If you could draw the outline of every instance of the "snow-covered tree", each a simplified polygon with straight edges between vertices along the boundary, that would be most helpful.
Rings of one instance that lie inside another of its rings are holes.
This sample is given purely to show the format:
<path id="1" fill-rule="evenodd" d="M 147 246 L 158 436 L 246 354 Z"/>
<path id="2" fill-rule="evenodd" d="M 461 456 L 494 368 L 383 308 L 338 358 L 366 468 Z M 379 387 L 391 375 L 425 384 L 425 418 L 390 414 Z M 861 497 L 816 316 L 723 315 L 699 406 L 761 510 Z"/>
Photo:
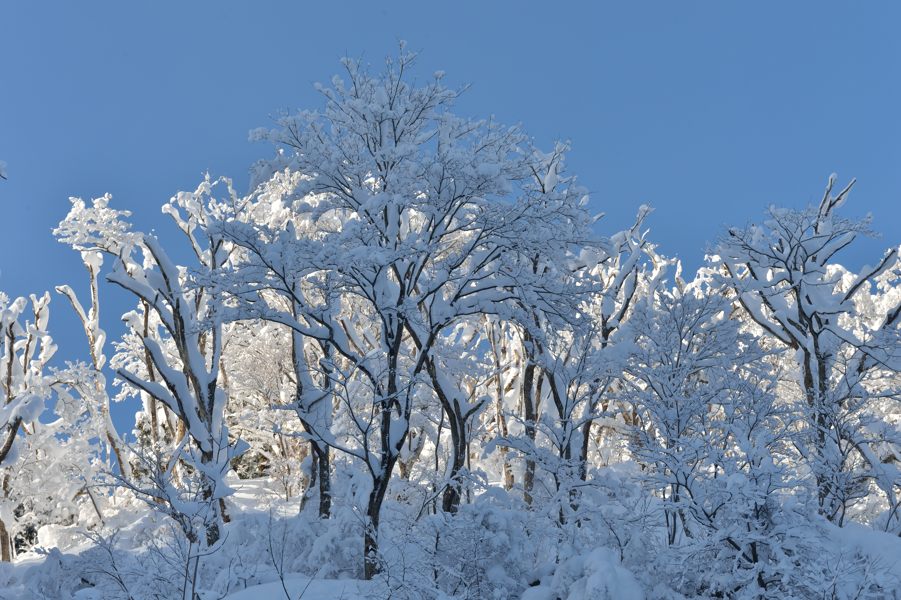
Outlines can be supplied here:
<path id="1" fill-rule="evenodd" d="M 730 303 L 705 276 L 670 290 L 660 290 L 641 301 L 627 328 L 635 346 L 626 364 L 624 394 L 636 409 L 638 420 L 631 433 L 631 450 L 645 469 L 643 480 L 661 501 L 668 555 L 678 562 L 689 556 L 707 556 L 711 562 L 699 572 L 685 569 L 675 587 L 697 594 L 733 596 L 749 585 L 753 595 L 779 586 L 786 560 L 784 519 L 778 514 L 778 496 L 790 486 L 782 457 L 791 430 L 791 414 L 775 405 L 776 378 L 772 376 L 765 352 L 752 335 L 741 331 L 741 322 L 730 317 Z"/>
<path id="2" fill-rule="evenodd" d="M 836 213 L 847 199 L 851 184 L 833 196 L 833 176 L 819 205 L 801 210 L 770 207 L 765 222 L 742 229 L 731 229 L 720 245 L 714 261 L 722 266 L 725 281 L 733 289 L 740 306 L 771 340 L 785 347 L 797 366 L 797 376 L 807 422 L 807 436 L 802 455 L 814 475 L 819 510 L 827 518 L 841 525 L 850 506 L 867 494 L 868 481 L 874 481 L 893 504 L 899 482 L 897 469 L 883 467 L 879 446 L 884 444 L 886 434 L 895 439 L 898 434 L 872 411 L 874 393 L 888 400 L 894 395 L 890 390 L 874 390 L 870 383 L 900 369 L 899 328 L 901 321 L 901 301 L 894 292 L 875 314 L 861 315 L 854 299 L 869 292 L 877 282 L 883 289 L 901 275 L 897 249 L 890 249 L 872 266 L 864 267 L 858 274 L 848 276 L 835 261 L 836 255 L 868 231 L 869 222 L 845 219 Z"/>
<path id="3" fill-rule="evenodd" d="M 553 419 L 546 419 L 545 429 L 560 462 L 554 475 L 558 493 L 565 480 L 577 479 L 584 482 L 587 478 L 592 426 L 600 415 L 609 411 L 614 395 L 609 392 L 615 386 L 624 358 L 616 343 L 616 334 L 628 320 L 635 305 L 645 296 L 654 294 L 670 262 L 657 254 L 647 239 L 644 221 L 651 210 L 642 206 L 632 228 L 613 235 L 599 252 L 584 251 L 574 266 L 574 284 L 578 302 L 572 311 L 577 316 L 567 328 L 545 327 L 537 343 L 540 354 L 539 363 L 545 374 L 550 397 L 556 414 Z"/>
<path id="4" fill-rule="evenodd" d="M 12 510 L 17 507 L 9 502 L 9 481 L 18 457 L 18 448 L 22 443 L 20 439 L 38 419 L 44 410 L 44 402 L 50 396 L 52 380 L 46 369 L 48 362 L 57 349 L 48 331 L 50 295 L 46 293 L 39 298 L 33 294 L 28 301 L 21 297 L 11 301 L 4 295 L 0 294 L 0 374 L 0 390 L 2 401 L 0 406 L 0 484 L 0 560 L 5 562 L 11 559 L 12 551 L 10 533 L 5 525 L 13 520 Z"/>
<path id="5" fill-rule="evenodd" d="M 13 468 L 4 470 L 3 503 L 7 511 L 12 508 L 12 520 L 6 523 L 16 554 L 31 550 L 37 542 L 41 528 L 81 527 L 90 529 L 103 526 L 110 503 L 103 471 L 109 469 L 109 462 L 104 460 L 103 449 L 96 441 L 103 438 L 105 428 L 97 416 L 96 373 L 84 363 L 70 363 L 63 369 L 50 368 L 47 381 L 52 389 L 52 408 L 46 407 L 39 420 L 32 421 L 23 431 L 27 433 L 16 441 L 18 457 Z"/>
<path id="6" fill-rule="evenodd" d="M 449 111 L 459 93 L 442 86 L 440 75 L 423 87 L 411 86 L 408 73 L 415 56 L 403 52 L 378 75 L 368 74 L 357 61 L 345 61 L 349 82 L 335 78 L 332 87 L 320 86 L 326 109 L 282 118 L 278 128 L 258 135 L 287 149 L 267 172 L 285 164 L 298 173 L 288 197 L 297 199 L 289 209 L 298 212 L 307 225 L 299 228 L 294 217 L 277 230 L 238 223 L 226 228 L 228 237 L 251 253 L 248 273 L 267 273 L 256 285 L 287 298 L 287 310 L 268 307 L 260 316 L 288 325 L 300 337 L 295 344 L 297 357 L 314 351 L 320 369 L 335 373 L 318 383 L 308 377 L 298 404 L 306 412 L 323 397 L 332 377 L 341 377 L 336 360 L 351 366 L 356 383 L 365 382 L 375 410 L 365 419 L 356 448 L 339 448 L 362 460 L 373 482 L 365 513 L 369 522 L 365 543 L 367 578 L 376 573 L 377 532 L 381 507 L 391 475 L 409 431 L 415 392 L 428 368 L 437 339 L 462 319 L 495 311 L 523 297 L 512 289 L 530 285 L 529 301 L 546 304 L 555 291 L 540 287 L 547 263 L 574 239 L 584 240 L 591 220 L 583 209 L 583 191 L 558 177 L 560 156 L 548 157 L 523 148 L 527 142 L 519 129 L 457 117 Z M 454 486 L 465 455 L 465 394 L 438 380 L 455 443 L 448 484 Z M 321 414 L 307 420 L 314 437 L 334 446 Z M 450 494 L 446 506 L 453 511 L 460 494 Z M 299 365 L 298 374 L 310 372 L 309 362 Z M 543 268 L 526 273 L 537 262 Z"/>
<path id="7" fill-rule="evenodd" d="M 490 366 L 486 365 L 481 355 L 485 350 L 481 340 L 483 331 L 474 320 L 462 321 L 436 341 L 426 366 L 432 390 L 441 407 L 443 424 L 446 420 L 451 437 L 450 455 L 448 459 L 442 499 L 442 510 L 449 513 L 456 512 L 462 498 L 463 481 L 475 426 L 478 418 L 490 398 L 486 391 Z"/>
<path id="8" fill-rule="evenodd" d="M 73 209 L 58 230 L 62 240 L 77 246 L 93 245 L 98 250 L 116 254 L 116 262 L 108 280 L 133 294 L 158 320 L 160 330 L 146 331 L 144 319 L 136 312 L 127 313 L 123 319 L 133 335 L 139 339 L 152 364 L 152 372 L 142 376 L 125 368 L 118 369 L 117 374 L 131 385 L 166 405 L 184 426 L 186 435 L 177 442 L 175 454 L 164 463 L 148 462 L 152 475 L 146 488 L 139 482 L 130 483 L 133 489 L 156 502 L 163 501 L 169 514 L 176 518 L 191 542 L 200 542 L 196 523 L 200 521 L 208 547 L 219 541 L 223 501 L 231 491 L 223 481 L 232 461 L 244 447 L 229 440 L 224 414 L 226 397 L 219 382 L 222 341 L 222 326 L 218 302 L 204 285 L 190 279 L 187 270 L 174 264 L 154 235 L 129 233 L 129 224 L 121 219 L 129 214 L 108 208 L 109 197 L 103 197 L 87 208 L 81 200 L 73 200 Z M 226 200 L 220 202 L 213 197 L 215 183 L 208 178 L 193 192 L 181 192 L 163 207 L 189 241 L 198 261 L 197 277 L 207 279 L 228 260 L 227 243 L 212 233 L 209 223 L 235 207 L 236 196 L 228 183 Z M 190 465 L 192 485 L 180 490 L 171 478 L 180 460 Z M 163 339 L 174 347 L 174 355 L 164 351 Z M 134 256 L 139 250 L 143 259 L 139 264 Z"/>
<path id="9" fill-rule="evenodd" d="M 90 384 L 95 388 L 90 391 L 81 389 L 80 393 L 83 398 L 93 400 L 87 405 L 97 412 L 96 418 L 102 425 L 102 434 L 115 457 L 122 476 L 126 479 L 131 479 L 131 469 L 125 454 L 125 446 L 112 421 L 110 414 L 110 398 L 107 388 L 107 382 L 103 370 L 107 360 L 104 348 L 106 340 L 106 333 L 100 326 L 100 300 L 98 284 L 98 278 L 104 255 L 96 251 L 82 251 L 82 260 L 88 272 L 91 304 L 87 312 L 73 289 L 67 285 L 57 286 L 56 291 L 66 297 L 70 302 L 83 327 L 88 345 L 88 352 L 94 375 L 89 378 L 81 377 L 74 385 Z"/>

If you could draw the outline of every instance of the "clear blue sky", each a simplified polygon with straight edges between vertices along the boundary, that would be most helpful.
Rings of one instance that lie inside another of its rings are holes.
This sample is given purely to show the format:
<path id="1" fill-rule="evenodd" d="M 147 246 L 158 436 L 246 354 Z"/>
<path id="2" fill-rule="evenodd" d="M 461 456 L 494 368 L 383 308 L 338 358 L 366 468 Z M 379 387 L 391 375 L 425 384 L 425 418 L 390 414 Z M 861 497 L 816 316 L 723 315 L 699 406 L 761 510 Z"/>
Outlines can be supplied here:
<path id="1" fill-rule="evenodd" d="M 269 115 L 281 110 L 319 106 L 312 84 L 336 73 L 341 55 L 360 56 L 376 65 L 404 39 L 420 53 L 422 75 L 441 69 L 451 84 L 472 83 L 459 111 L 524 125 L 542 146 L 559 137 L 573 141 L 568 166 L 592 192 L 594 206 L 609 215 L 603 231 L 625 226 L 641 202 L 657 207 L 649 226 L 663 253 L 680 256 L 691 270 L 700 264 L 705 248 L 727 225 L 746 224 L 771 203 L 798 206 L 817 201 L 829 173 L 859 180 L 847 212 L 855 216 L 870 212 L 883 239 L 863 244 L 845 260 L 855 266 L 874 260 L 883 248 L 901 241 L 901 4 L 885 2 L 481 2 L 7 2 L 0 13 L 0 158 L 8 163 L 9 181 L 0 182 L 0 288 L 12 295 L 44 290 L 65 282 L 83 292 L 85 280 L 78 256 L 55 242 L 49 232 L 68 210 L 68 197 L 113 194 L 116 205 L 132 209 L 141 227 L 169 231 L 158 209 L 177 190 L 193 189 L 204 171 L 231 176 L 244 187 L 247 167 L 271 149 L 247 142 L 248 129 L 269 124 Z M 65 358 L 77 357 L 83 343 L 69 309 L 59 296 L 50 323 Z M 119 334 L 118 315 L 131 305 L 117 292 L 106 287 L 104 325 L 114 335 Z M 119 409 L 116 421 L 127 431 L 128 410 Z"/>

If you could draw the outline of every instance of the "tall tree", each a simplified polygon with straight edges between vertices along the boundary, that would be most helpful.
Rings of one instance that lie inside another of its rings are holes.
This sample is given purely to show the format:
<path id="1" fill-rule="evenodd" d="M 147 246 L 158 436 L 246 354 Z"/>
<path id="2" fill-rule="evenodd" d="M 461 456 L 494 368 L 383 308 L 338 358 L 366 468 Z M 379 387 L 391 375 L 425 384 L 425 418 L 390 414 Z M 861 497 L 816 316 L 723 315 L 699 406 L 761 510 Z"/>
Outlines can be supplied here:
<path id="1" fill-rule="evenodd" d="M 126 448 L 113 423 L 110 414 L 110 397 L 107 390 L 106 378 L 103 372 L 107 359 L 104 349 L 107 334 L 100 326 L 100 298 L 98 284 L 99 273 L 103 262 L 103 253 L 82 248 L 82 260 L 88 272 L 91 305 L 87 312 L 71 287 L 67 285 L 58 286 L 56 290 L 68 299 L 82 324 L 88 344 L 88 352 L 94 373 L 89 382 L 95 387 L 90 396 L 96 400 L 90 405 L 96 408 L 110 452 L 114 455 L 122 476 L 126 479 L 131 480 L 131 469 L 125 453 Z"/>
<path id="2" fill-rule="evenodd" d="M 59 228 L 65 240 L 82 245 L 92 244 L 99 250 L 114 254 L 116 261 L 108 280 L 129 292 L 155 316 L 161 328 L 148 331 L 142 318 L 135 312 L 125 314 L 124 321 L 143 346 L 159 379 L 141 376 L 126 368 L 117 369 L 117 374 L 131 385 L 164 403 L 184 425 L 186 435 L 177 442 L 176 453 L 152 480 L 150 489 L 134 481 L 132 488 L 157 502 L 164 501 L 169 514 L 177 519 L 191 542 L 200 542 L 196 523 L 201 522 L 207 546 L 219 541 L 224 504 L 222 500 L 230 491 L 223 481 L 231 460 L 243 450 L 243 445 L 230 442 L 224 416 L 226 396 L 219 382 L 222 339 L 221 309 L 205 284 L 228 258 L 228 243 L 213 234 L 209 223 L 236 208 L 237 196 L 226 181 L 227 197 L 221 203 L 213 197 L 214 182 L 207 178 L 193 193 L 181 192 L 163 207 L 189 241 L 199 264 L 193 281 L 188 279 L 187 270 L 174 264 L 155 235 L 130 233 L 128 213 L 109 209 L 109 196 L 94 201 L 91 207 L 76 199 L 68 217 Z M 178 460 L 187 461 L 197 479 L 197 490 L 178 490 L 168 479 Z M 165 352 L 163 343 L 167 343 L 175 352 Z M 143 257 L 140 263 L 134 255 L 138 250 Z"/>
<path id="3" fill-rule="evenodd" d="M 627 328 L 634 345 L 625 365 L 623 393 L 641 418 L 631 427 L 630 448 L 643 468 L 640 479 L 660 499 L 667 551 L 678 560 L 687 553 L 704 554 L 721 563 L 730 576 L 695 583 L 713 597 L 759 597 L 769 589 L 778 589 L 790 559 L 783 555 L 781 544 L 788 533 L 772 515 L 773 496 L 789 487 L 785 465 L 777 458 L 783 456 L 792 426 L 791 412 L 777 407 L 775 390 L 778 382 L 756 337 L 742 328 L 739 320 L 732 318 L 728 299 L 708 277 L 702 276 L 670 290 L 659 289 L 641 300 Z M 690 582 L 696 576 L 689 571 L 680 577 Z"/>
<path id="4" fill-rule="evenodd" d="M 871 290 L 877 281 L 901 276 L 898 249 L 889 249 L 875 265 L 863 268 L 857 275 L 845 278 L 834 257 L 869 230 L 869 220 L 855 221 L 838 216 L 837 211 L 844 204 L 853 183 L 833 195 L 833 175 L 818 206 L 800 210 L 771 207 L 763 224 L 731 230 L 720 244 L 718 262 L 743 311 L 775 342 L 792 351 L 787 355 L 796 361 L 807 420 L 808 439 L 803 457 L 814 474 L 819 511 L 830 520 L 842 524 L 849 506 L 867 494 L 867 483 L 874 480 L 892 501 L 898 484 L 897 471 L 882 470 L 877 448 L 883 441 L 881 432 L 892 431 L 869 409 L 871 390 L 869 383 L 887 370 L 897 372 L 901 366 L 898 341 L 901 322 L 901 300 L 894 298 L 876 318 L 862 319 L 854 298 Z"/>
<path id="5" fill-rule="evenodd" d="M 568 240 L 587 238 L 588 218 L 581 189 L 558 180 L 557 163 L 531 150 L 519 129 L 457 117 L 450 110 L 459 93 L 442 86 L 440 73 L 431 83 L 416 88 L 408 80 L 415 55 L 403 52 L 378 75 L 369 75 L 358 61 L 346 60 L 347 83 L 336 77 L 331 87 L 320 86 L 326 109 L 282 118 L 276 129 L 258 134 L 289 151 L 258 174 L 286 165 L 297 174 L 285 196 L 299 200 L 287 209 L 300 213 L 278 230 L 230 223 L 225 234 L 251 254 L 249 268 L 269 272 L 260 287 L 287 297 L 290 308 L 259 313 L 292 328 L 299 337 L 296 347 L 314 348 L 324 369 L 340 356 L 367 383 L 375 411 L 371 424 L 363 428 L 362 459 L 371 476 L 372 490 L 367 503 L 366 577 L 377 572 L 377 533 L 381 507 L 393 470 L 409 432 L 415 389 L 429 369 L 437 339 L 462 319 L 495 311 L 521 297 L 513 289 L 531 284 L 530 302 L 543 303 L 554 291 L 540 287 L 544 271 L 526 276 L 524 266 L 538 260 L 547 265 Z M 451 398 L 466 397 L 437 376 L 432 382 L 447 401 L 441 404 L 455 428 L 449 484 L 456 489 L 466 443 L 463 424 Z M 309 403 L 323 396 L 322 383 L 308 382 Z M 450 492 L 446 507 L 454 511 L 460 494 Z M 328 433 L 322 430 L 313 436 L 331 444 Z M 272 185 L 257 189 L 264 197 L 272 193 Z M 533 183 L 535 171 L 543 173 L 540 186 Z"/>

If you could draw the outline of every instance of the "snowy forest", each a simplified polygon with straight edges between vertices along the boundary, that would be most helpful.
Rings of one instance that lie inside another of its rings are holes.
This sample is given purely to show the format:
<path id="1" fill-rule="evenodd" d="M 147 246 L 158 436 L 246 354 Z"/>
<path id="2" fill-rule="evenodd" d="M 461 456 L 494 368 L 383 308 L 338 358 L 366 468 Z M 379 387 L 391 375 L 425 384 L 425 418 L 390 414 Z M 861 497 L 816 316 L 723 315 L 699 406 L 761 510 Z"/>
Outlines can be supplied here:
<path id="1" fill-rule="evenodd" d="M 376 68 L 348 58 L 340 75 L 318 88 L 322 103 L 250 133 L 271 157 L 252 165 L 248 191 L 213 173 L 161 205 L 172 226 L 165 236 L 144 230 L 113 197 L 75 198 L 51 235 L 81 257 L 85 271 L 52 289 L 19 299 L 0 294 L 0 599 L 167 600 L 344 598 L 581 600 L 774 599 L 901 599 L 901 256 L 892 246 L 858 270 L 842 266 L 842 250 L 877 232 L 869 220 L 845 217 L 854 182 L 828 177 L 821 201 L 801 210 L 761 204 L 756 221 L 709 233 L 707 262 L 692 274 L 654 244 L 652 207 L 637 205 L 631 226 L 611 231 L 600 213 L 608 199 L 591 197 L 566 166 L 567 143 L 539 149 L 523 127 L 459 116 L 454 105 L 464 88 L 447 87 L 441 72 L 422 82 L 410 74 L 416 56 L 404 50 Z M 85 333 L 79 361 L 55 361 L 51 310 L 75 312 Z M 130 430 L 115 426 L 110 407 L 127 398 L 141 399 Z M 102 310 L 111 290 L 128 294 L 134 308 L 122 316 Z"/>

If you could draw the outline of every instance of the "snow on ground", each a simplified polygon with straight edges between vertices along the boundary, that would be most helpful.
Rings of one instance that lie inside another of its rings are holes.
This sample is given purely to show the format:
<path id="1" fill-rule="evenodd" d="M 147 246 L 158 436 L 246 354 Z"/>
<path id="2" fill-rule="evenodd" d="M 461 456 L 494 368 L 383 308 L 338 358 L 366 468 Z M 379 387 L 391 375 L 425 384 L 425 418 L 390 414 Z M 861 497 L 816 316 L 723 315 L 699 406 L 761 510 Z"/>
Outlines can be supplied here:
<path id="1" fill-rule="evenodd" d="M 391 596 L 383 581 L 368 582 L 351 579 L 311 579 L 296 572 L 285 576 L 286 592 L 271 566 L 264 566 L 265 529 L 268 517 L 275 516 L 282 527 L 297 513 L 297 501 L 284 502 L 275 483 L 263 479 L 239 480 L 231 474 L 227 483 L 236 491 L 229 501 L 234 522 L 231 526 L 235 540 L 226 552 L 206 559 L 214 571 L 236 556 L 242 555 L 252 563 L 258 556 L 262 562 L 242 580 L 246 588 L 221 598 L 222 592 L 202 591 L 200 597 L 204 600 L 379 600 Z M 35 551 L 22 554 L 11 563 L 0 564 L 0 600 L 39 600 L 72 598 L 76 600 L 109 600 L 109 588 L 93 587 L 82 589 L 65 566 L 93 547 L 79 526 L 49 525 L 38 530 L 39 544 Z M 523 600 L 642 600 L 659 596 L 646 595 L 650 584 L 634 567 L 623 564 L 617 552 L 596 546 L 560 562 L 546 572 L 518 597 Z M 846 562 L 836 566 L 841 575 L 835 582 L 841 598 L 853 598 L 859 587 L 856 582 L 866 575 L 883 590 L 901 589 L 901 538 L 851 522 L 840 528 L 821 522 L 824 548 Z M 116 546 L 121 553 L 146 552 L 145 541 L 168 522 L 165 517 L 152 513 L 137 515 L 122 504 L 123 511 L 108 514 L 108 527 L 119 530 Z M 336 555 L 330 550 L 320 554 L 317 565 L 334 562 Z M 285 563 L 285 569 L 298 571 L 302 565 Z M 340 573 L 322 573 L 322 577 L 341 577 Z M 322 531 L 305 531 L 307 535 L 322 535 Z M 329 535 L 341 537 L 341 531 L 332 531 Z M 233 582 L 219 590 L 236 587 Z M 52 590 L 60 589 L 58 595 L 44 590 Z M 262 530 L 262 537 L 251 535 Z"/>
<path id="2" fill-rule="evenodd" d="M 222 600 L 290 600 L 338 600 L 370 600 L 386 597 L 379 593 L 376 582 L 370 582 L 350 580 L 311 580 L 305 577 L 290 575 L 286 577 L 284 588 L 280 581 L 273 582 L 252 586 L 224 597 Z M 74 600 L 104 600 L 95 589 L 85 589 L 75 594 Z"/>
<path id="3" fill-rule="evenodd" d="M 556 600 L 560 598 L 567 600 L 645 600 L 644 592 L 633 574 L 620 564 L 620 560 L 611 549 L 598 548 L 587 554 L 571 558 L 559 565 L 549 581 L 528 589 L 523 594 L 521 600 Z"/>
<path id="4" fill-rule="evenodd" d="M 237 506 L 242 510 L 259 510 L 274 503 L 285 503 L 284 495 L 279 491 L 276 483 L 266 478 L 241 479 L 231 470 L 225 478 L 226 484 L 235 491 L 228 499 L 229 503 Z M 293 505 L 299 505 L 299 501 L 295 497 Z"/>
<path id="5" fill-rule="evenodd" d="M 305 577 L 290 575 L 286 577 L 285 584 L 291 600 L 369 600 L 384 597 L 378 594 L 380 585 L 376 582 L 371 582 L 352 580 L 311 580 Z M 289 600 L 280 581 L 253 586 L 227 596 L 223 600 Z"/>
<path id="6" fill-rule="evenodd" d="M 831 535 L 837 548 L 850 552 L 856 551 L 868 556 L 882 567 L 893 573 L 901 580 L 901 537 L 881 531 L 856 523 L 847 523 L 842 527 L 831 527 Z"/>

